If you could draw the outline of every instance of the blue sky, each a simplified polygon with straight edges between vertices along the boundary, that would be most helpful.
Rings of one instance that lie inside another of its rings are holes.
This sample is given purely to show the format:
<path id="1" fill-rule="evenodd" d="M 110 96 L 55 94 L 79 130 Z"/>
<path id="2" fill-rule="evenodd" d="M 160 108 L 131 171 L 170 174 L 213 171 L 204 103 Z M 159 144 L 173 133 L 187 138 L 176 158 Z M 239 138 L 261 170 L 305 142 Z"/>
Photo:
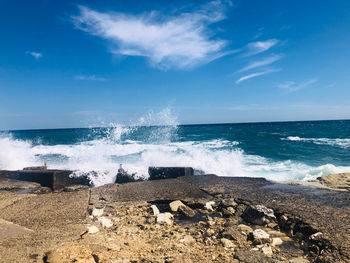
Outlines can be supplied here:
<path id="1" fill-rule="evenodd" d="M 303 0 L 277 1 L 244 0 L 234 1 L 59 1 L 46 0 L 25 1 L 2 1 L 0 11 L 0 129 L 21 129 L 99 126 L 110 122 L 130 124 L 151 111 L 160 112 L 169 107 L 180 123 L 207 123 L 330 119 L 350 119 L 350 1 Z"/>

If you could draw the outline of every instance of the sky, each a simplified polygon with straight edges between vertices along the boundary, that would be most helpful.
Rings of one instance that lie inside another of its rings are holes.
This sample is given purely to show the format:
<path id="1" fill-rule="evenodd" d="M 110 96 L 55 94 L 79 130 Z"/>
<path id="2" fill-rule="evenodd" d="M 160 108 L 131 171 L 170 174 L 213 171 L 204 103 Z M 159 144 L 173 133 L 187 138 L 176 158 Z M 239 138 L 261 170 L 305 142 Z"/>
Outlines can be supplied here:
<path id="1" fill-rule="evenodd" d="M 112 123 L 129 124 L 138 121 L 142 116 L 170 111 L 181 124 L 340 119 L 350 119 L 350 0 L 327 1 L 323 0 L 262 0 L 166 1 L 159 0 L 141 1 L 106 1 L 2 0 L 0 11 L 0 124 L 1 130 L 83 127 L 108 125 Z"/>

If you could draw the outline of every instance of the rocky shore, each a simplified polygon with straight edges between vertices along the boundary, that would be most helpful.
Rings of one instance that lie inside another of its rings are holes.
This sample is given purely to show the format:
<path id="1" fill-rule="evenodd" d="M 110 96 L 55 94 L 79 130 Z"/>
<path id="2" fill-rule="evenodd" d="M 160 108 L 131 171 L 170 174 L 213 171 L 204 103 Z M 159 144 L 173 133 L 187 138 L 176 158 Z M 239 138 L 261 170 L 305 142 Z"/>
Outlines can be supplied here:
<path id="1" fill-rule="evenodd" d="M 350 262 L 350 193 L 345 186 L 349 176 L 345 174 L 319 179 L 327 183 L 327 189 L 318 187 L 313 184 L 303 185 L 277 183 L 255 178 L 231 178 L 212 175 L 184 176 L 172 179 L 112 184 L 92 188 L 76 185 L 54 191 L 37 183 L 0 179 L 0 254 L 1 262 L 89 262 L 93 263 L 142 262 L 290 262 L 298 263 L 309 262 Z M 333 186 L 339 191 L 330 190 Z"/>

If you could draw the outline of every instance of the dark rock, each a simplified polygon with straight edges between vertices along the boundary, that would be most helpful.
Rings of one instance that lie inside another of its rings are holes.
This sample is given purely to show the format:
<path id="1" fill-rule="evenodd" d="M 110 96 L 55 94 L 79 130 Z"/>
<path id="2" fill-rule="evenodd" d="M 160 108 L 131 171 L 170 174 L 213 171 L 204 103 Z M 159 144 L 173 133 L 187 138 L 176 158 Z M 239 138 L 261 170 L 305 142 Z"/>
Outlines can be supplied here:
<path id="1" fill-rule="evenodd" d="M 189 207 L 185 205 L 182 205 L 178 207 L 178 212 L 179 212 L 183 215 L 190 218 L 194 217 L 196 213 L 195 212 L 194 210 L 193 210 Z"/>
<path id="2" fill-rule="evenodd" d="M 132 174 L 130 174 L 122 168 L 122 165 L 120 165 L 120 169 L 119 167 L 118 172 L 116 178 L 115 183 L 122 184 L 131 182 L 142 181 L 141 179 L 136 179 L 135 177 L 136 173 Z"/>
<path id="3" fill-rule="evenodd" d="M 181 176 L 185 176 L 189 175 L 191 176 L 195 173 L 194 172 L 193 168 L 189 167 L 149 167 L 148 171 L 149 175 L 149 180 L 156 180 L 161 179 L 176 178 Z"/>
<path id="4" fill-rule="evenodd" d="M 234 213 L 238 216 L 242 216 L 242 215 L 247 208 L 247 205 L 243 204 L 239 204 L 236 208 L 236 213 Z"/>
<path id="5" fill-rule="evenodd" d="M 276 219 L 275 215 L 273 210 L 266 207 L 262 205 L 257 205 L 255 206 L 250 206 L 246 209 L 242 215 L 243 219 L 244 219 L 248 222 L 259 225 L 264 225 L 275 221 Z"/>

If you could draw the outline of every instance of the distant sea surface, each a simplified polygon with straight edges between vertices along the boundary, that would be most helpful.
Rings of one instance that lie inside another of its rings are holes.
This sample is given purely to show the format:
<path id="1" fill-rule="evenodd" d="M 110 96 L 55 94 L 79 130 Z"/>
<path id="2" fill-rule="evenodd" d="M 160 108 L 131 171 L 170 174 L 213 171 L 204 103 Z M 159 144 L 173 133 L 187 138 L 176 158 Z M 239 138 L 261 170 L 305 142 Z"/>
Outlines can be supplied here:
<path id="1" fill-rule="evenodd" d="M 120 164 L 130 173 L 136 173 L 137 177 L 147 178 L 147 171 L 149 166 L 190 166 L 196 169 L 196 173 L 212 173 L 222 176 L 238 176 L 261 177 L 274 180 L 308 180 L 333 173 L 344 172 L 350 172 L 350 121 L 312 121 L 308 122 L 289 122 L 234 124 L 200 125 L 130 126 L 112 125 L 106 128 L 61 129 L 14 131 L 0 132 L 0 169 L 20 169 L 24 167 L 42 165 L 46 161 L 50 168 L 71 169 L 75 171 L 75 175 L 88 174 L 96 186 L 113 182 Z"/>

